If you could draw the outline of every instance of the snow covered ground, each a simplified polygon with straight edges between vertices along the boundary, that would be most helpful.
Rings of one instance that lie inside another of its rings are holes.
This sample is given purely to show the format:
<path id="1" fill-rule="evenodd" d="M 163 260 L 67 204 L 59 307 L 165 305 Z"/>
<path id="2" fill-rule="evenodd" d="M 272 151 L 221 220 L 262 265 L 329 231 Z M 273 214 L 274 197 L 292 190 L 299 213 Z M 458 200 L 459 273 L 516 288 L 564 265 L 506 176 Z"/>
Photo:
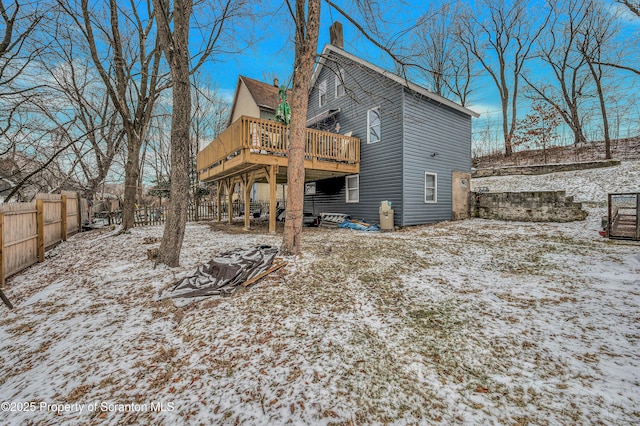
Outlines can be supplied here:
<path id="1" fill-rule="evenodd" d="M 10 312 L 4 308 L 0 328 L 0 424 L 408 424 L 635 424 L 640 423 L 640 244 L 606 240 L 598 235 L 606 191 L 640 190 L 640 165 L 636 161 L 614 168 L 540 176 L 487 178 L 472 184 L 496 190 L 565 189 L 578 200 L 591 201 L 586 221 L 566 224 L 502 222 L 475 219 L 378 234 L 336 229 L 307 229 L 303 240 L 304 254 L 279 271 L 230 298 L 216 298 L 182 307 L 157 297 L 163 289 L 221 251 L 261 244 L 279 244 L 281 236 L 222 232 L 204 223 L 188 225 L 180 269 L 154 268 L 145 251 L 158 245 L 144 242 L 163 233 L 160 227 L 139 228 L 117 238 L 100 231 L 76 235 L 49 253 L 45 261 L 8 280 L 6 292 L 17 308 Z"/>

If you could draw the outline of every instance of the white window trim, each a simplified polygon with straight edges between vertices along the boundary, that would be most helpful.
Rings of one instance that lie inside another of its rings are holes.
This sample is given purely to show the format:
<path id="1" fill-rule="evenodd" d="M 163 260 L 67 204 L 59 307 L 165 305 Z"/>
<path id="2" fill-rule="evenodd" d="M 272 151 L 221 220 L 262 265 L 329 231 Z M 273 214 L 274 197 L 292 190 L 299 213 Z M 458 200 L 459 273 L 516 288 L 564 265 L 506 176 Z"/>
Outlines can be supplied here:
<path id="1" fill-rule="evenodd" d="M 350 175 L 345 177 L 345 191 L 346 203 L 358 203 L 359 201 L 359 174 L 355 174 L 357 175 Z M 349 190 L 352 189 L 357 189 L 358 191 L 358 195 L 357 199 L 353 200 L 350 200 L 349 195 Z M 357 185 L 358 186 L 349 188 L 349 178 L 353 178 L 355 177 L 356 179 Z"/>
<path id="2" fill-rule="evenodd" d="M 425 172 L 424 187 L 424 202 L 427 204 L 432 204 L 437 203 L 438 186 L 437 183 L 437 173 Z M 434 199 L 432 200 L 427 200 L 427 184 L 426 186 L 427 180 L 427 175 L 435 177 L 434 178 Z"/>
<path id="3" fill-rule="evenodd" d="M 326 79 L 319 83 L 318 90 L 319 107 L 323 107 L 328 101 L 327 80 L 326 82 Z M 322 101 L 322 93 L 324 87 L 325 102 L 323 105 Z"/>
<path id="4" fill-rule="evenodd" d="M 369 109 L 367 112 L 367 144 L 380 142 L 382 140 L 381 135 L 381 118 L 382 120 L 380 106 Z M 378 141 L 371 141 L 370 138 L 371 134 L 370 129 L 371 131 L 370 116 L 370 112 L 374 110 L 378 110 L 378 114 L 380 121 L 379 130 L 380 128 L 379 134 L 380 132 L 379 137 L 380 137 Z"/>
<path id="5" fill-rule="evenodd" d="M 343 96 L 346 94 L 346 90 L 344 82 L 345 82 L 345 70 L 341 67 L 335 77 L 335 98 L 338 98 Z M 343 92 L 342 94 L 338 94 L 338 89 L 339 85 L 343 87 Z"/>

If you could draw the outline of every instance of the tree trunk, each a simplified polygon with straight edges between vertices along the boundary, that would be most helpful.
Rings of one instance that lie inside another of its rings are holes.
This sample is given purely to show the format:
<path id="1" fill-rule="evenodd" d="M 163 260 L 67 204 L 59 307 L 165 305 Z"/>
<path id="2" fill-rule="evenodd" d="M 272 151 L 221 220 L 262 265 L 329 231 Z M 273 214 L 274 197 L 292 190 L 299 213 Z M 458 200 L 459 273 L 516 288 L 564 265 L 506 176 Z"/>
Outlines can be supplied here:
<path id="1" fill-rule="evenodd" d="M 587 60 L 593 78 L 596 85 L 602 117 L 605 146 L 605 159 L 611 159 L 611 143 L 609 131 L 609 126 L 605 99 L 602 86 L 601 79 L 596 70 L 593 63 L 589 60 Z"/>
<path id="2" fill-rule="evenodd" d="M 296 28 L 294 68 L 291 104 L 290 144 L 288 152 L 288 164 L 287 177 L 288 187 L 286 213 L 282 250 L 284 254 L 298 255 L 300 250 L 303 220 L 304 186 L 305 171 L 304 166 L 304 158 L 306 142 L 306 124 L 308 105 L 308 97 L 312 72 L 317 48 L 319 29 L 320 11 L 320 0 L 309 0 L 307 7 L 307 15 L 305 21 L 305 0 L 296 0 Z"/>
<path id="3" fill-rule="evenodd" d="M 122 211 L 122 230 L 126 231 L 134 227 L 134 216 L 136 200 L 138 180 L 139 176 L 139 157 L 141 142 L 132 128 L 126 129 L 127 139 L 127 160 L 125 166 L 125 180 L 124 197 Z"/>
<path id="4" fill-rule="evenodd" d="M 509 104 L 507 99 L 502 99 L 502 110 L 503 122 L 502 122 L 504 142 L 505 152 L 505 157 L 511 157 L 513 152 L 512 153 L 512 149 L 511 134 L 509 130 L 508 113 L 508 108 Z"/>
<path id="5" fill-rule="evenodd" d="M 577 108 L 578 103 L 577 99 L 573 98 L 571 102 L 567 102 L 569 107 L 570 113 L 570 119 L 571 123 L 569 123 L 570 127 L 574 134 L 574 144 L 576 147 L 582 144 L 586 143 L 586 138 L 583 133 L 582 124 L 580 120 L 580 116 Z"/>
<path id="6" fill-rule="evenodd" d="M 179 259 L 186 226 L 189 191 L 190 136 L 191 102 L 188 37 L 191 9 L 191 0 L 174 0 L 174 24 L 173 37 L 169 37 L 168 22 L 159 23 L 159 32 L 162 42 L 163 49 L 170 64 L 173 86 L 173 102 L 171 136 L 171 197 L 168 207 L 168 212 L 161 244 L 157 261 L 171 267 L 179 266 Z"/>

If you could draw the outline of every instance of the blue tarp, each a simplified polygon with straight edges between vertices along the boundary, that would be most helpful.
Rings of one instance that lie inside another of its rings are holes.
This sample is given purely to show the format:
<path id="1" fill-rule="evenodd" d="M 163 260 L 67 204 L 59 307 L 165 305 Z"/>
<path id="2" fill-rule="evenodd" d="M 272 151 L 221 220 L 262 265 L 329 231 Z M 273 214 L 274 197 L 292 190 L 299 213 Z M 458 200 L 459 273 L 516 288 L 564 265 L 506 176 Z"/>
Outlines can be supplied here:
<path id="1" fill-rule="evenodd" d="M 345 220 L 345 221 L 339 224 L 338 227 L 341 228 L 346 228 L 363 231 L 378 231 L 380 230 L 378 226 L 376 225 L 371 224 L 366 224 L 366 223 L 363 225 L 364 222 L 353 222 L 349 220 Z"/>

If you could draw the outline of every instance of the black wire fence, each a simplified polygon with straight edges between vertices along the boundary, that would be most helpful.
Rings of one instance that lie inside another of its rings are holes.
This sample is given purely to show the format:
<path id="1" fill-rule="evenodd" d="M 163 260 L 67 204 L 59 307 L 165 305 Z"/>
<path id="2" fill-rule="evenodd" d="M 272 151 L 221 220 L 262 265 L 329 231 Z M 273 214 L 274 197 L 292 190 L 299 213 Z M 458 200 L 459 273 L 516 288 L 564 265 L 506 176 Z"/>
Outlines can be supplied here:
<path id="1" fill-rule="evenodd" d="M 166 206 L 144 206 L 136 209 L 134 214 L 135 226 L 148 226 L 164 224 L 166 220 L 167 210 Z M 196 204 L 189 204 L 187 211 L 187 221 L 190 222 L 206 220 L 217 220 L 218 214 L 216 203 L 212 201 Z M 100 221 L 105 225 L 120 224 L 122 219 L 121 211 L 104 211 L 102 212 L 94 212 L 93 219 L 94 223 Z M 253 218 L 258 218 L 267 215 L 269 211 L 269 202 L 250 202 L 250 213 Z M 231 209 L 232 217 L 243 217 L 245 210 L 245 202 L 236 199 L 232 204 Z M 220 218 L 228 221 L 229 215 L 229 210 L 228 202 L 222 202 L 220 207 L 221 211 Z M 277 209 L 284 209 L 285 202 L 279 201 L 277 205 Z"/>

